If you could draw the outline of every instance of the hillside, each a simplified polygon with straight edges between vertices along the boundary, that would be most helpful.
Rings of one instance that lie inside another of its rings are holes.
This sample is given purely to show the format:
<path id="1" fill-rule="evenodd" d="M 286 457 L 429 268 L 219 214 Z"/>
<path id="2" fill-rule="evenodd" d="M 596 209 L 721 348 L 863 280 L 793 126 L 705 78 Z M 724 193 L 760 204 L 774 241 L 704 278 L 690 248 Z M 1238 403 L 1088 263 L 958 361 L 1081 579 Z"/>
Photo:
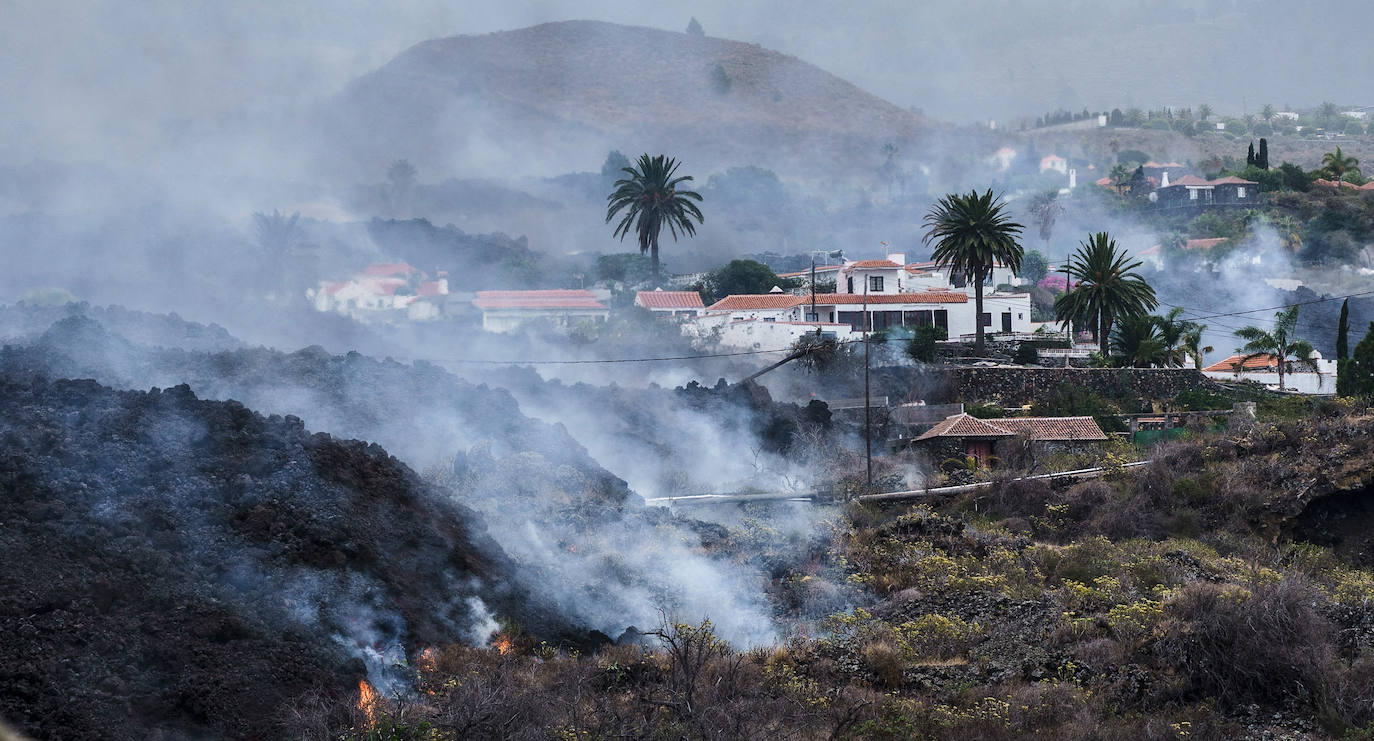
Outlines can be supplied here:
<path id="1" fill-rule="evenodd" d="M 667 148 L 698 167 L 748 163 L 783 169 L 849 151 L 867 151 L 876 159 L 884 142 L 910 140 L 924 128 L 921 118 L 803 61 L 753 44 L 592 21 L 569 21 L 480 36 L 458 36 L 419 43 L 379 69 L 354 81 L 332 102 L 324 124 L 333 135 L 331 156 L 343 155 L 369 173 L 380 173 L 391 159 L 405 156 L 427 171 L 467 165 L 555 172 L 561 163 L 588 167 L 613 147 L 632 152 Z"/>
<path id="2" fill-rule="evenodd" d="M 0 374 L 0 522 L 0 560 L 9 565 L 0 581 L 0 715 L 40 738 L 277 738 L 304 696 L 348 697 L 363 675 L 384 689 L 403 675 L 393 665 L 427 645 L 458 640 L 483 644 L 496 626 L 491 614 L 517 614 L 532 633 L 578 638 L 541 598 L 528 599 L 512 578 L 515 566 L 492 540 L 475 514 L 424 485 L 419 476 L 377 446 L 310 433 L 296 417 L 263 417 L 234 402 L 201 401 L 186 386 L 123 393 L 86 381 L 48 381 Z"/>

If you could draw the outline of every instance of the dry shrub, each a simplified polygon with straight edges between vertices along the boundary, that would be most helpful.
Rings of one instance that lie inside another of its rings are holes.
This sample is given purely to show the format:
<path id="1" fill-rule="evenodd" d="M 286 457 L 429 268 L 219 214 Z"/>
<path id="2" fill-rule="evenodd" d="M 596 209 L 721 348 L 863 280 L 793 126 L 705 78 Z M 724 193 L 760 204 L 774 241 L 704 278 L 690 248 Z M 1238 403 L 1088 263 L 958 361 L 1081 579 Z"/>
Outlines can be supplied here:
<path id="1" fill-rule="evenodd" d="M 879 637 L 870 641 L 862 648 L 861 653 L 867 666 L 884 686 L 891 688 L 899 687 L 903 680 L 903 675 L 909 664 L 907 653 L 895 640 L 887 637 Z"/>
<path id="2" fill-rule="evenodd" d="M 1357 659 L 1349 666 L 1343 666 L 1331 672 L 1327 695 L 1323 709 L 1325 714 L 1333 724 L 1347 728 L 1366 728 L 1374 723 L 1374 656 L 1365 655 Z"/>
<path id="3" fill-rule="evenodd" d="M 1292 575 L 1274 584 L 1258 586 L 1253 591 L 1209 583 L 1193 583 L 1180 590 L 1164 607 L 1165 617 L 1156 650 L 1159 658 L 1187 678 L 1193 690 L 1231 707 L 1252 703 L 1281 704 L 1291 700 L 1316 701 L 1335 658 L 1335 629 L 1313 606 L 1322 599 L 1318 591 Z"/>
<path id="4" fill-rule="evenodd" d="M 1050 503 L 1055 493 L 1045 479 L 1026 479 L 1022 478 L 1005 481 L 994 485 L 990 500 L 995 511 L 1006 516 L 1030 516 L 1043 514 L 1046 504 Z"/>

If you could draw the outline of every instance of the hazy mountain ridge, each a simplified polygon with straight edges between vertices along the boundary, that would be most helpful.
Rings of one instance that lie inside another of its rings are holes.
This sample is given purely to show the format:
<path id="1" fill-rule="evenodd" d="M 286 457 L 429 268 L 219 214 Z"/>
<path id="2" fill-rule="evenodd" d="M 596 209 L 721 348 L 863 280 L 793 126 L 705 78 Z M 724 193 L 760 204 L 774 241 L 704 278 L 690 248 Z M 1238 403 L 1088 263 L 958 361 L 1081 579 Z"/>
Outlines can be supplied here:
<path id="1" fill-rule="evenodd" d="M 922 118 L 806 62 L 753 44 L 591 21 L 569 21 L 486 35 L 442 38 L 418 44 L 375 71 L 353 81 L 334 102 L 329 125 L 339 134 L 368 132 L 366 136 L 350 137 L 354 158 L 375 168 L 394 155 L 426 161 L 440 151 L 480 160 L 482 146 L 510 148 L 535 161 L 565 159 L 579 147 L 646 149 L 669 147 L 682 156 L 712 163 L 752 162 L 781 167 L 803 166 L 826 149 L 914 139 L 926 125 Z M 387 142 L 396 151 L 375 149 L 367 140 Z M 507 162 L 511 153 L 490 154 Z"/>

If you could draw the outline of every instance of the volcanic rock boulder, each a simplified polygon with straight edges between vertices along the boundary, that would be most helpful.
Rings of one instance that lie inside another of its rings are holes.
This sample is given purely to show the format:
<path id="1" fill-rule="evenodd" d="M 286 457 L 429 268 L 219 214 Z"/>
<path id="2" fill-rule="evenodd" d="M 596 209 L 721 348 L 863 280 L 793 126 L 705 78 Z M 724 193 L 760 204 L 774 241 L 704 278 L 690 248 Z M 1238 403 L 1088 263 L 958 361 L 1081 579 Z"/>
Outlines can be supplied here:
<path id="1" fill-rule="evenodd" d="M 278 738 L 292 704 L 305 695 L 353 692 L 364 674 L 384 690 L 399 679 L 396 665 L 423 645 L 485 641 L 496 624 L 493 615 L 517 616 L 527 631 L 557 639 L 577 636 L 555 616 L 511 586 L 510 564 L 470 511 L 432 494 L 413 472 L 377 446 L 309 433 L 298 419 L 260 416 L 237 403 L 198 400 L 186 386 L 147 392 L 118 392 L 89 381 L 49 381 L 0 375 L 0 624 L 0 715 L 37 738 Z"/>

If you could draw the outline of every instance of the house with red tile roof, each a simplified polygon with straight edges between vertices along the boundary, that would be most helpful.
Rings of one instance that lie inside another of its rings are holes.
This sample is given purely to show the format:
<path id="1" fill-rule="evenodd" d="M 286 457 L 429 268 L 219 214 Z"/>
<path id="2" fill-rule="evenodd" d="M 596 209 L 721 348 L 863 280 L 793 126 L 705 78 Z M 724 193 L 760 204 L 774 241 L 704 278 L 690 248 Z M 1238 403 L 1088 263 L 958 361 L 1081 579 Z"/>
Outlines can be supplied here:
<path id="1" fill-rule="evenodd" d="M 1240 207 L 1253 208 L 1261 204 L 1258 183 L 1231 176 L 1210 181 L 1193 175 L 1185 175 L 1154 191 L 1150 197 L 1157 206 L 1163 208 L 1183 208 L 1204 209 L 1216 207 Z"/>
<path id="2" fill-rule="evenodd" d="M 1278 387 L 1278 357 L 1271 354 L 1261 354 L 1247 357 L 1241 354 L 1235 354 L 1201 369 L 1204 375 L 1214 379 L 1225 381 L 1251 381 L 1272 387 Z M 1335 393 L 1335 374 L 1338 366 L 1335 361 L 1323 359 L 1319 352 L 1314 351 L 1312 358 L 1318 371 L 1314 373 L 1309 367 L 1293 365 L 1293 360 L 1286 360 L 1284 382 L 1286 389 L 1316 395 L 1329 395 Z"/>
<path id="3" fill-rule="evenodd" d="M 918 443 L 923 443 L 940 455 L 963 455 L 973 457 L 984 463 L 993 455 L 997 441 L 1021 437 L 1033 444 L 1048 447 L 1069 447 L 1086 443 L 1097 443 L 1107 440 L 1107 436 L 1092 417 L 1016 417 L 989 419 L 980 419 L 964 413 L 959 413 L 939 422 L 914 440 Z"/>
<path id="4" fill-rule="evenodd" d="M 633 305 L 650 310 L 655 314 L 671 316 L 696 316 L 704 313 L 705 309 L 703 302 L 699 293 L 695 291 L 665 291 L 660 288 L 651 291 L 638 291 Z"/>
<path id="5" fill-rule="evenodd" d="M 442 315 L 449 291 L 446 273 L 440 270 L 438 279 L 431 280 L 420 270 L 403 263 L 379 263 L 367 266 L 362 272 L 345 281 L 325 281 L 306 293 L 317 311 L 342 313 L 364 322 L 423 321 L 437 319 Z"/>
<path id="6" fill-rule="evenodd" d="M 546 322 L 561 328 L 570 328 L 581 322 L 601 323 L 609 319 L 609 309 L 590 291 L 578 289 L 561 289 L 557 290 L 499 290 L 479 291 L 472 303 L 482 314 L 482 328 L 491 332 L 512 332 L 528 322 Z"/>

